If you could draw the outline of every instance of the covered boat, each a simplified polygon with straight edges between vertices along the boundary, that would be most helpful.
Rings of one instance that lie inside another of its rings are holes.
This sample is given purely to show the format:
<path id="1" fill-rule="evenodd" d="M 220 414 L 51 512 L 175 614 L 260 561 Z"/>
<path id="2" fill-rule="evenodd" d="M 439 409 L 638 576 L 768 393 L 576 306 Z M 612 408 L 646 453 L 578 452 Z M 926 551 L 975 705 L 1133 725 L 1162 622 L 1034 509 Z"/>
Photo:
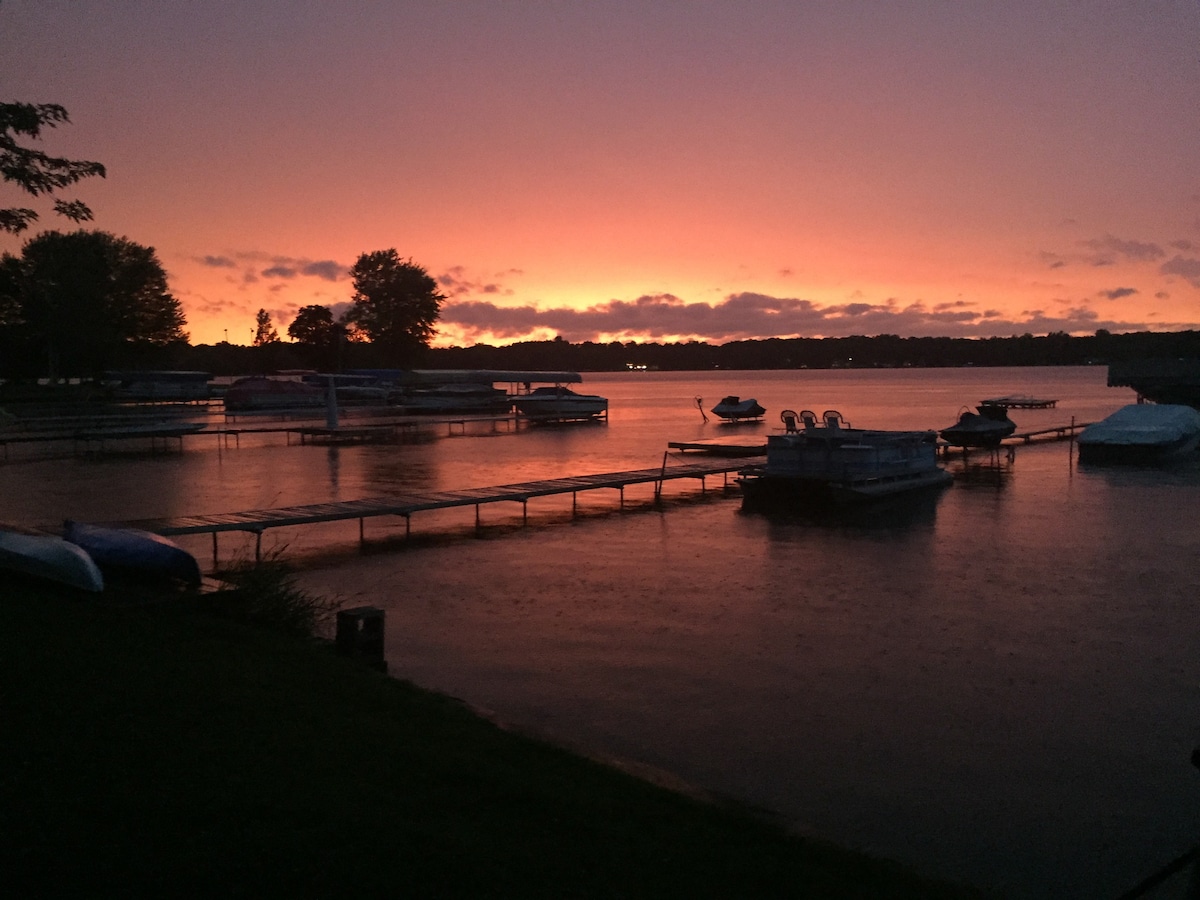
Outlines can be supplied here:
<path id="1" fill-rule="evenodd" d="M 261 411 L 325 406 L 325 390 L 317 385 L 294 380 L 251 376 L 235 380 L 225 392 L 224 401 L 226 410 L 232 412 Z"/>
<path id="2" fill-rule="evenodd" d="M 607 414 L 608 400 L 603 396 L 579 394 L 561 385 L 536 387 L 528 392 L 515 395 L 513 399 L 513 405 L 520 414 L 532 419 L 563 421 L 594 418 Z"/>
<path id="3" fill-rule="evenodd" d="M 977 407 L 977 412 L 972 412 L 964 407 L 960 412 L 958 420 L 954 425 L 939 431 L 941 438 L 950 444 L 966 448 L 977 447 L 997 447 L 1005 437 L 1010 436 L 1016 430 L 1016 425 L 1008 416 L 1006 406 L 985 402 Z"/>
<path id="4" fill-rule="evenodd" d="M 67 520 L 64 529 L 64 540 L 83 549 L 99 566 L 132 575 L 155 579 L 178 580 L 190 585 L 198 585 L 201 580 L 201 572 L 197 561 L 193 555 L 166 537 L 134 528 L 97 526 Z"/>
<path id="5" fill-rule="evenodd" d="M 712 414 L 731 422 L 759 419 L 763 417 L 766 411 L 754 398 L 742 399 L 737 396 L 730 395 L 725 397 L 711 409 Z"/>
<path id="6" fill-rule="evenodd" d="M 5 570 L 59 583 L 88 592 L 101 592 L 104 587 L 103 577 L 95 562 L 83 549 L 57 536 L 29 534 L 0 529 L 0 570 Z"/>
<path id="7" fill-rule="evenodd" d="M 500 414 L 510 410 L 511 402 L 507 391 L 489 384 L 451 383 L 443 385 L 412 389 L 402 400 L 402 405 L 412 412 Z"/>
<path id="8" fill-rule="evenodd" d="M 813 411 L 800 412 L 801 429 L 768 436 L 765 468 L 743 472 L 739 479 L 746 509 L 789 508 L 861 502 L 922 489 L 946 486 L 953 477 L 937 464 L 936 446 L 937 436 L 934 431 L 881 431 L 850 428 L 837 411 L 826 411 L 819 421 Z"/>
<path id="9" fill-rule="evenodd" d="M 1083 429 L 1078 439 L 1080 461 L 1086 463 L 1159 463 L 1181 458 L 1195 452 L 1200 441 L 1200 412 L 1190 406 L 1178 404 L 1132 404 L 1121 408 L 1106 418 Z"/>

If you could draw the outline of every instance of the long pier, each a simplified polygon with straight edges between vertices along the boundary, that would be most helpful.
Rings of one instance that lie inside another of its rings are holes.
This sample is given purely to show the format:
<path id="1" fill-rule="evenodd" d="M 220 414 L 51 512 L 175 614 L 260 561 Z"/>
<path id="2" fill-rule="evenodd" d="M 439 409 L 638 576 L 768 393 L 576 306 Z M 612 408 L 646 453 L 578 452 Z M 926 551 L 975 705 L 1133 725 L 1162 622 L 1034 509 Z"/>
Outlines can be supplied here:
<path id="1" fill-rule="evenodd" d="M 656 498 L 661 496 L 663 482 L 682 479 L 699 479 L 703 493 L 708 477 L 722 475 L 727 487 L 729 474 L 744 467 L 745 461 L 709 460 L 669 465 L 666 455 L 661 467 L 620 472 L 578 476 L 472 489 L 415 493 L 391 497 L 253 510 L 222 514 L 130 521 L 109 524 L 137 528 L 165 536 L 212 534 L 214 566 L 218 559 L 218 535 L 224 531 L 255 534 L 256 559 L 261 559 L 261 537 L 269 529 L 358 519 L 360 544 L 365 544 L 364 523 L 367 518 L 386 516 L 404 516 L 406 538 L 411 534 L 411 517 L 417 512 L 475 506 L 475 528 L 481 528 L 481 507 L 486 504 L 518 502 L 522 505 L 522 523 L 528 523 L 528 500 L 538 497 L 572 494 L 572 514 L 576 515 L 578 494 L 587 490 L 612 489 L 619 491 L 623 509 L 625 488 L 632 485 L 654 483 Z"/>

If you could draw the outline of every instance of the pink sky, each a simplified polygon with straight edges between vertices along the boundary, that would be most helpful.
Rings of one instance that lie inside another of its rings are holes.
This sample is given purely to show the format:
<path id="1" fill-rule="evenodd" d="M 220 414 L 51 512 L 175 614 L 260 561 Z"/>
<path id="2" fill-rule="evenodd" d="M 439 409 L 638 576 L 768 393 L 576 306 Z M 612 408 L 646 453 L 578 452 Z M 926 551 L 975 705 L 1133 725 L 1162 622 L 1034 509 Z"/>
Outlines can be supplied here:
<path id="1" fill-rule="evenodd" d="M 1193 0 L 994 0 L 990 2 L 615 2 L 318 2 L 314 0 L 5 0 L 0 3 L 0 99 L 63 104 L 73 123 L 49 133 L 42 150 L 105 162 L 110 175 L 71 192 L 94 207 L 97 227 L 156 248 L 184 308 L 193 343 L 249 342 L 258 308 L 270 311 L 281 333 L 303 304 L 345 305 L 353 293 L 345 272 L 360 253 L 393 247 L 438 278 L 447 296 L 436 344 L 500 343 L 559 335 L 569 340 L 706 340 L 859 334 L 979 336 L 1200 328 L 1200 5 Z M 71 227 L 37 202 L 43 228 Z M 18 252 L 26 236 L 0 238 L 0 250 Z M 5 184 L 0 205 L 27 203 Z"/>

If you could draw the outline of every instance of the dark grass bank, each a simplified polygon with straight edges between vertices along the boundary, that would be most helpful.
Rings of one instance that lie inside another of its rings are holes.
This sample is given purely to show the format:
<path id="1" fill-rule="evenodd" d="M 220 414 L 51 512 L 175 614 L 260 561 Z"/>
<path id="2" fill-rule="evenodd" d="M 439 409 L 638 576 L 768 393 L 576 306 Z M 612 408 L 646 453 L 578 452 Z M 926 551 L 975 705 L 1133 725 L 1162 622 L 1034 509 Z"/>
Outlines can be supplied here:
<path id="1" fill-rule="evenodd" d="M 377 673 L 318 644 L 206 613 L 193 601 L 129 602 L 125 596 L 88 598 L 27 583 L 6 583 L 0 593 L 0 861 L 7 897 L 96 896 L 391 897 L 671 897 L 956 898 L 981 896 L 970 890 L 923 881 L 908 869 L 795 837 L 741 812 L 701 802 L 496 727 L 454 701 Z"/>

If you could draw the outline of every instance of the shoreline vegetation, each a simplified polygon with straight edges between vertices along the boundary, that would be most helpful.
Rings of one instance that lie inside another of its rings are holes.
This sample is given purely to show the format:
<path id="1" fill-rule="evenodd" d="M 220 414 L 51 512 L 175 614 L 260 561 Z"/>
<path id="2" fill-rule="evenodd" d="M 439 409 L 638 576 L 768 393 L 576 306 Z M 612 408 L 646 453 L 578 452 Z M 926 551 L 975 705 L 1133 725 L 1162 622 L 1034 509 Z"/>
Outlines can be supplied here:
<path id="1" fill-rule="evenodd" d="M 568 341 L 562 339 L 518 342 L 507 346 L 423 347 L 402 359 L 373 343 L 346 341 L 332 349 L 299 342 L 274 341 L 255 346 L 220 343 L 193 345 L 179 341 L 160 346 L 131 341 L 99 365 L 86 366 L 81 359 L 59 359 L 54 378 L 94 378 L 104 370 L 144 371 L 149 370 L 203 371 L 216 376 L 268 374 L 301 369 L 333 373 L 357 369 L 384 368 L 599 372 L 646 371 L 772 370 L 1106 365 L 1134 360 L 1200 358 L 1200 331 L 1110 333 L 1102 329 L 1092 335 L 1078 336 L 1062 333 L 986 338 L 871 336 L 747 339 L 717 345 L 695 340 L 681 343 Z M 0 376 L 9 388 L 33 385 L 48 376 L 46 356 L 19 352 L 0 341 Z M 9 400 L 0 389 L 0 401 Z"/>
<path id="2" fill-rule="evenodd" d="M 705 801 L 498 726 L 449 697 L 431 693 L 334 653 L 328 643 L 247 621 L 252 607 L 116 584 L 97 599 L 38 582 L 12 579 L 4 592 L 5 627 L 0 630 L 3 726 L 0 730 L 0 851 L 8 896 L 178 896 L 657 897 L 974 898 L 986 896 L 974 888 L 926 879 L 906 867 L 796 835 L 742 807 Z M 300 605 L 321 601 L 294 595 Z"/>

